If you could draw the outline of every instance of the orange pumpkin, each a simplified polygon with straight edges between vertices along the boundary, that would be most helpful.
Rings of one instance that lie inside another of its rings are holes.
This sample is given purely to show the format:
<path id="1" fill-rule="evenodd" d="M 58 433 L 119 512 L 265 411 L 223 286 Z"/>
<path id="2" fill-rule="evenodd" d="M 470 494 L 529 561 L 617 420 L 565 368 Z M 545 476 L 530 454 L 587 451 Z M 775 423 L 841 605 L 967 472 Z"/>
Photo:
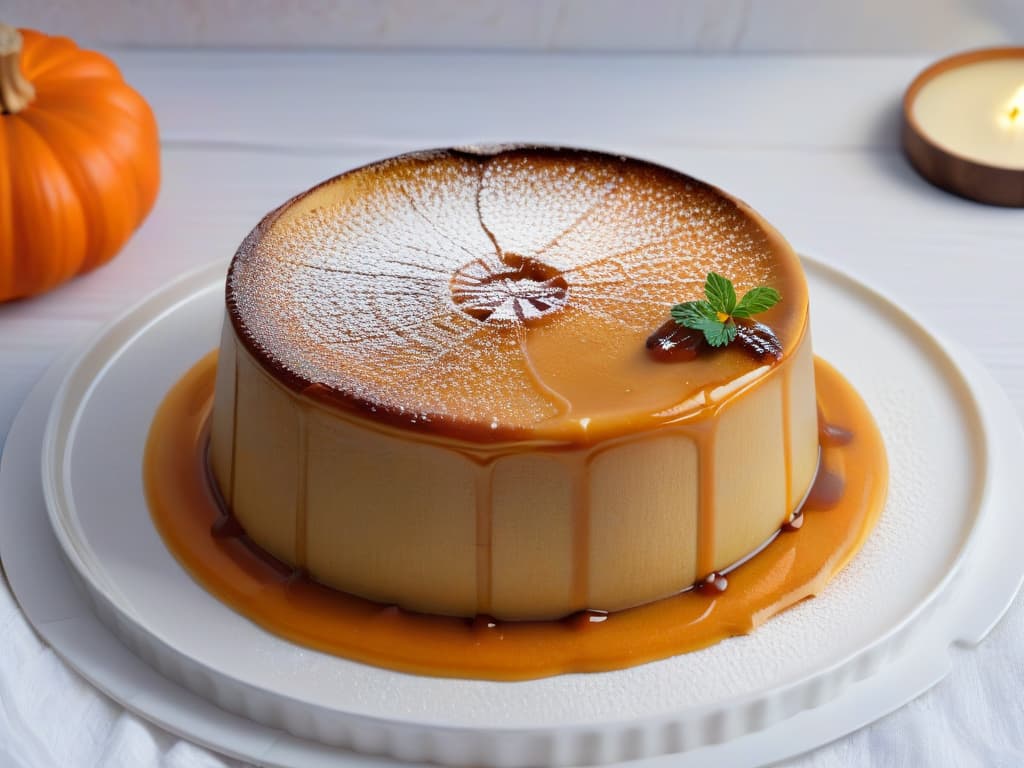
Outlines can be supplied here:
<path id="1" fill-rule="evenodd" d="M 112 258 L 150 211 L 159 187 L 159 145 L 156 121 L 147 103 L 125 83 L 116 65 L 100 53 L 81 49 L 71 40 L 0 24 L 0 301 L 37 294 Z"/>

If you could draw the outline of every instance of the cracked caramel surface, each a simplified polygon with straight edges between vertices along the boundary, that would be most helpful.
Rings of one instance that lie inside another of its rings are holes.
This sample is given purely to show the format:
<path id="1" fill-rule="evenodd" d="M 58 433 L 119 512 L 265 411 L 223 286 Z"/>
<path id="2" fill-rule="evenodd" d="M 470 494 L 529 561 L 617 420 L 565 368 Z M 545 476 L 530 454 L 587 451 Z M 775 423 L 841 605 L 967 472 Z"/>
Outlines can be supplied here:
<path id="1" fill-rule="evenodd" d="M 523 148 L 478 154 L 444 151 L 410 154 L 352 171 L 322 184 L 268 216 L 240 248 L 228 277 L 228 304 L 236 331 L 257 360 L 291 387 L 407 428 L 456 432 L 476 440 L 539 439 L 584 441 L 687 417 L 710 405 L 706 394 L 752 375 L 759 364 L 736 350 L 720 351 L 679 366 L 660 363 L 645 355 L 645 340 L 667 317 L 672 304 L 699 297 L 708 271 L 725 273 L 741 292 L 756 285 L 773 285 L 784 300 L 760 319 L 774 327 L 785 352 L 797 345 L 806 322 L 807 297 L 798 262 L 787 243 L 753 211 L 715 188 L 670 170 L 639 161 L 584 151 Z"/>

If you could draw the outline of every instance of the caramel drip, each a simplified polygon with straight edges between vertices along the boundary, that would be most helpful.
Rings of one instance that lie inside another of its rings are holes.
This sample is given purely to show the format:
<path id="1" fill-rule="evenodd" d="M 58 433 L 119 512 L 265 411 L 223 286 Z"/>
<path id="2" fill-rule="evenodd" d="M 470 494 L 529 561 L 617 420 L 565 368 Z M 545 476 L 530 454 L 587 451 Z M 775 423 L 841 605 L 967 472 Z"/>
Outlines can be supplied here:
<path id="1" fill-rule="evenodd" d="M 793 511 L 794 500 L 793 495 L 793 464 L 792 431 L 791 382 L 792 366 L 786 366 L 782 373 L 782 426 L 785 472 L 785 500 L 784 515 L 789 516 Z"/>
<path id="2" fill-rule="evenodd" d="M 147 442 L 143 471 L 147 501 L 156 526 L 169 549 L 201 585 L 247 618 L 293 642 L 367 663 L 413 673 L 497 680 L 520 680 L 572 672 L 604 671 L 626 667 L 705 647 L 727 637 L 752 631 L 759 623 L 819 591 L 852 558 L 871 531 L 884 503 L 888 473 L 883 440 L 865 406 L 845 380 L 824 362 L 816 361 L 817 395 L 826 406 L 830 420 L 857 439 L 822 443 L 822 485 L 841 494 L 826 514 L 803 514 L 789 524 L 800 533 L 777 537 L 755 557 L 728 573 L 727 580 L 709 569 L 710 585 L 639 607 L 610 614 L 585 610 L 557 622 L 503 622 L 484 615 L 474 620 L 416 614 L 329 589 L 287 567 L 254 545 L 226 509 L 209 475 L 204 424 L 208 421 L 215 374 L 215 354 L 198 363 L 172 390 L 156 414 Z M 712 433 L 704 438 L 704 451 L 713 448 Z M 830 475 L 853 491 L 844 494 Z M 812 496 L 807 508 L 818 508 Z"/>
<path id="3" fill-rule="evenodd" d="M 242 537 L 245 532 L 241 525 L 234 516 L 230 512 L 224 511 L 214 522 L 211 528 L 211 531 L 214 537 L 221 538 Z"/>
<path id="4" fill-rule="evenodd" d="M 697 532 L 697 575 L 700 580 L 711 574 L 714 568 L 715 530 L 715 488 L 716 484 L 715 461 L 716 440 L 717 432 L 715 419 L 696 425 L 692 435 L 698 450 L 699 488 Z"/>
<path id="5" fill-rule="evenodd" d="M 839 446 L 846 445 L 854 439 L 854 433 L 849 429 L 830 423 L 827 419 L 819 403 L 817 410 L 817 414 L 819 441 L 822 446 Z"/>
<path id="6" fill-rule="evenodd" d="M 590 586 L 590 456 L 586 450 L 573 454 L 568 458 L 572 480 L 571 501 L 571 562 L 570 603 L 585 610 L 589 602 Z M 538 390 L 552 400 L 558 410 L 556 417 L 566 418 L 572 413 L 572 403 L 545 383 L 535 368 L 524 336 L 520 342 L 525 366 L 532 381 Z"/>
<path id="7" fill-rule="evenodd" d="M 855 434 L 851 429 L 829 422 L 820 404 L 817 411 L 819 440 L 822 450 L 822 457 L 818 472 L 804 502 L 804 509 L 824 511 L 834 509 L 843 498 L 846 484 L 844 473 L 827 464 L 825 460 L 825 448 L 846 446 L 854 441 Z"/>
<path id="8" fill-rule="evenodd" d="M 240 354 L 239 347 L 235 344 L 234 349 L 233 381 L 231 440 L 229 478 L 228 487 L 225 501 L 229 507 L 234 504 L 235 498 L 236 466 L 236 458 L 238 442 L 237 430 L 238 426 L 239 378 L 239 360 Z"/>
<path id="9" fill-rule="evenodd" d="M 793 515 L 790 520 L 783 524 L 780 529 L 782 533 L 793 533 L 800 530 L 803 526 L 804 520 L 804 515 L 802 509 Z"/>
<path id="10" fill-rule="evenodd" d="M 485 614 L 479 614 L 466 622 L 474 633 L 485 633 L 498 628 L 498 622 L 492 617 Z M 397 609 L 400 613 L 402 609 Z"/>
<path id="11" fill-rule="evenodd" d="M 306 407 L 299 407 L 298 412 L 297 437 L 298 447 L 295 508 L 294 561 L 296 569 L 305 570 L 307 562 L 308 532 L 308 506 L 307 497 L 308 475 L 308 419 Z"/>
<path id="12" fill-rule="evenodd" d="M 245 536 L 245 531 L 232 512 L 219 487 L 213 475 L 209 454 L 209 441 L 211 429 L 210 421 L 208 419 L 199 434 L 200 443 L 206 445 L 204 460 L 207 473 L 207 484 L 210 492 L 219 511 L 210 528 L 211 533 L 214 538 L 235 538 Z M 212 409 L 212 401 L 206 408 Z"/>
<path id="13" fill-rule="evenodd" d="M 830 510 L 836 507 L 843 497 L 845 489 L 845 481 L 841 473 L 823 466 L 819 470 L 804 505 L 804 509 L 822 511 Z"/>
<path id="14" fill-rule="evenodd" d="M 706 576 L 702 581 L 695 585 L 696 589 L 703 594 L 708 595 L 717 595 L 725 592 L 728 587 L 728 578 L 722 573 L 714 571 Z"/>
<path id="15" fill-rule="evenodd" d="M 476 548 L 477 610 L 478 614 L 485 615 L 490 612 L 492 601 L 493 557 L 493 484 L 494 462 L 478 463 L 475 476 L 476 490 Z"/>
<path id="16" fill-rule="evenodd" d="M 572 542 L 571 603 L 584 609 L 588 606 L 590 590 L 590 458 L 584 451 L 568 459 L 573 463 L 571 475 L 573 479 L 571 502 L 572 506 Z"/>
<path id="17" fill-rule="evenodd" d="M 611 614 L 605 611 L 586 609 L 574 613 L 560 620 L 561 623 L 574 631 L 585 631 L 594 625 L 602 623 L 608 619 Z"/>
<path id="18" fill-rule="evenodd" d="M 534 365 L 526 341 L 524 334 L 520 340 L 523 363 L 530 379 L 537 390 L 551 400 L 556 409 L 556 414 L 551 418 L 567 418 L 572 411 L 572 404 L 569 400 L 547 385 L 544 381 Z"/>
<path id="19" fill-rule="evenodd" d="M 854 436 L 852 432 L 841 427 L 829 424 L 825 424 L 819 433 L 819 438 L 823 444 L 836 445 L 846 445 L 852 440 Z"/>

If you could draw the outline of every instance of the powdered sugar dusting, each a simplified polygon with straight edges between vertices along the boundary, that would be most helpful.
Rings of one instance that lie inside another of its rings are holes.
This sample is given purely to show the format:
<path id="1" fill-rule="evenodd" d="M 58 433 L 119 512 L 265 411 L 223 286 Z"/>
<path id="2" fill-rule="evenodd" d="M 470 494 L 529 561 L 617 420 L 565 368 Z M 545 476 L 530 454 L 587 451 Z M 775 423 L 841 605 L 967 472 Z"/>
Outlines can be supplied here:
<path id="1" fill-rule="evenodd" d="M 465 312 L 480 321 L 528 325 L 564 308 L 568 294 L 568 283 L 558 271 L 535 259 L 526 259 L 511 253 L 473 261 L 456 271 L 451 282 L 452 299 Z"/>
<path id="2" fill-rule="evenodd" d="M 600 318 L 615 333 L 647 335 L 674 302 L 695 297 L 708 270 L 729 274 L 740 290 L 771 280 L 775 263 L 773 250 L 761 228 L 733 203 L 710 188 L 665 169 L 591 153 L 511 150 L 495 154 L 433 153 L 401 157 L 344 175 L 314 192 L 271 224 L 252 248 L 242 250 L 232 267 L 228 285 L 239 323 L 256 348 L 298 378 L 409 417 L 409 421 L 454 418 L 475 423 L 529 427 L 559 414 L 560 406 L 525 358 L 525 340 L 536 326 L 567 330 L 581 313 Z"/>
<path id="3" fill-rule="evenodd" d="M 524 255 L 537 255 L 559 237 L 577 227 L 587 214 L 594 210 L 621 181 L 621 170 L 614 165 L 584 162 L 538 163 L 537 158 L 525 153 L 508 153 L 492 158 L 484 171 L 480 193 L 480 215 L 502 251 Z"/>

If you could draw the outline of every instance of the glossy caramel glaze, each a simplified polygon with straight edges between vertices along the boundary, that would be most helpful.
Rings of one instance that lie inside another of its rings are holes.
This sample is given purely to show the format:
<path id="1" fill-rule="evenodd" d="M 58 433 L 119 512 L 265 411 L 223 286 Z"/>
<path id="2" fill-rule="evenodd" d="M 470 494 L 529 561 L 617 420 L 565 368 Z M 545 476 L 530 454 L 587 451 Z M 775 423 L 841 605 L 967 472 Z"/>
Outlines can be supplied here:
<path id="1" fill-rule="evenodd" d="M 730 636 L 750 632 L 768 618 L 807 597 L 817 594 L 860 548 L 881 513 L 887 485 L 887 466 L 882 438 L 863 402 L 842 376 L 820 359 L 815 366 L 823 436 L 820 475 L 830 487 L 819 502 L 813 489 L 799 517 L 799 530 L 775 538 L 764 550 L 725 577 L 712 573 L 710 585 L 621 612 L 584 611 L 559 621 L 503 622 L 484 616 L 466 619 L 411 613 L 325 588 L 260 552 L 223 513 L 208 478 L 205 451 L 217 355 L 211 354 L 198 363 L 170 392 L 155 418 L 147 444 L 144 468 L 146 494 L 154 521 L 168 546 L 190 574 L 217 597 L 264 628 L 300 644 L 367 663 L 419 674 L 499 680 L 521 680 L 563 673 L 617 669 L 705 647 Z"/>
<path id="2" fill-rule="evenodd" d="M 533 439 L 587 444 L 675 421 L 706 408 L 695 396 L 730 384 L 759 365 L 738 348 L 701 356 L 684 367 L 665 367 L 645 353 L 644 341 L 666 319 L 672 304 L 702 297 L 706 273 L 716 270 L 733 280 L 739 294 L 758 284 L 777 287 L 784 300 L 757 319 L 772 326 L 781 344 L 780 359 L 798 346 L 807 322 L 807 292 L 798 258 L 782 237 L 747 206 L 715 188 L 677 172 L 638 160 L 570 149 L 518 148 L 478 154 L 449 150 L 404 155 L 343 174 L 291 200 L 267 216 L 242 244 L 227 277 L 227 305 L 233 327 L 253 358 L 294 391 L 417 433 L 431 432 L 479 442 Z"/>

